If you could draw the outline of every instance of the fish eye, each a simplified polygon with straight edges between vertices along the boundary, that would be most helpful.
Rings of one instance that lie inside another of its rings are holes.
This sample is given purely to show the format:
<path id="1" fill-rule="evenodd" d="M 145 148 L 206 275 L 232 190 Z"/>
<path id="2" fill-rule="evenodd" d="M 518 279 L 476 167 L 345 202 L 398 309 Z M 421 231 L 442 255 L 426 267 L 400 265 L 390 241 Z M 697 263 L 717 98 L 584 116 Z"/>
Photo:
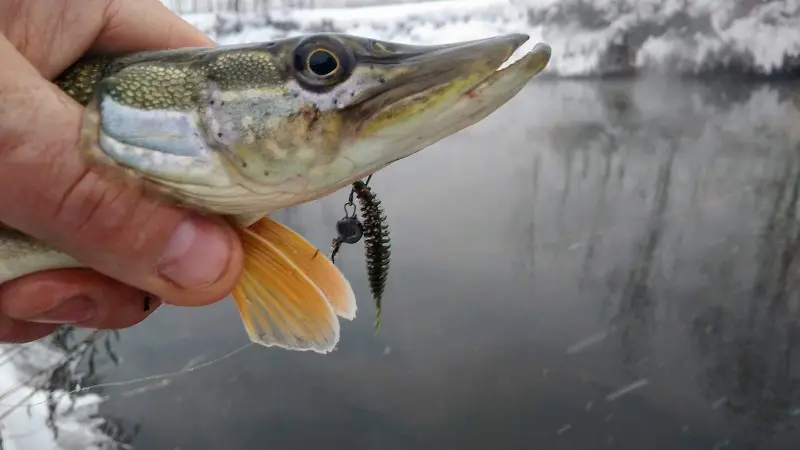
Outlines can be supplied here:
<path id="1" fill-rule="evenodd" d="M 331 52 L 326 49 L 318 49 L 311 52 L 307 58 L 305 64 L 305 69 L 310 72 L 321 77 L 325 77 L 333 75 L 339 70 L 340 64 L 339 59 Z"/>
<path id="2" fill-rule="evenodd" d="M 293 77 L 306 89 L 319 92 L 327 90 L 344 81 L 349 77 L 356 63 L 355 57 L 350 49 L 345 43 L 334 37 L 317 35 L 304 39 L 294 50 L 292 64 Z"/>

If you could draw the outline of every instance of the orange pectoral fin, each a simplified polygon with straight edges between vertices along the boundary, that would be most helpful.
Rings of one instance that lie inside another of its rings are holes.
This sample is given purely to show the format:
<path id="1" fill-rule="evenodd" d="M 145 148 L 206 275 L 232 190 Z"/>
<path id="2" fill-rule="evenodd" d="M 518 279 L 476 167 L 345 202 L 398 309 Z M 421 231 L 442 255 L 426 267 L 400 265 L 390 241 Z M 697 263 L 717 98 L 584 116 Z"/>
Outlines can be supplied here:
<path id="1" fill-rule="evenodd" d="M 269 347 L 274 346 L 296 351 L 314 351 L 320 353 L 327 353 L 334 349 L 339 339 L 340 325 L 330 301 L 319 287 L 294 261 L 293 255 L 288 255 L 270 240 L 247 228 L 238 228 L 244 248 L 244 262 L 243 275 L 232 294 L 249 337 L 255 343 Z"/>
<path id="2" fill-rule="evenodd" d="M 302 236 L 291 229 L 267 217 L 265 217 L 249 227 L 254 233 L 272 243 L 278 250 L 291 259 L 296 266 L 317 285 L 330 302 L 336 314 L 344 319 L 351 320 L 355 318 L 357 306 L 354 292 L 349 282 L 341 272 L 325 255 Z"/>

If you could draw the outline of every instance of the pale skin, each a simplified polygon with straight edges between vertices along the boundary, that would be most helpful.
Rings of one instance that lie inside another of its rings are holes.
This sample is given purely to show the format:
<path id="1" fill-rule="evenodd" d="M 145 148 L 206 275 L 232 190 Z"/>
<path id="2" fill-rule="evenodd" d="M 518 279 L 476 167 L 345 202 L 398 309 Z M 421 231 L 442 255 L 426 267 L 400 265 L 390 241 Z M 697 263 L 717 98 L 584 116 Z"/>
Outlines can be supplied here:
<path id="1" fill-rule="evenodd" d="M 207 305 L 226 297 L 239 278 L 242 268 L 242 249 L 234 231 L 221 220 L 201 216 L 160 202 L 133 185 L 102 179 L 85 164 L 76 148 L 83 109 L 49 82 L 86 52 L 114 53 L 188 46 L 209 46 L 213 43 L 202 33 L 172 13 L 157 0 L 0 0 L 0 177 L 0 221 L 59 248 L 93 269 L 72 269 L 37 273 L 0 285 L 0 342 L 27 342 L 46 336 L 60 324 L 70 323 L 80 327 L 120 329 L 137 324 L 153 313 L 161 302 L 181 306 Z M 153 294 L 148 312 L 142 307 L 147 293 Z"/>

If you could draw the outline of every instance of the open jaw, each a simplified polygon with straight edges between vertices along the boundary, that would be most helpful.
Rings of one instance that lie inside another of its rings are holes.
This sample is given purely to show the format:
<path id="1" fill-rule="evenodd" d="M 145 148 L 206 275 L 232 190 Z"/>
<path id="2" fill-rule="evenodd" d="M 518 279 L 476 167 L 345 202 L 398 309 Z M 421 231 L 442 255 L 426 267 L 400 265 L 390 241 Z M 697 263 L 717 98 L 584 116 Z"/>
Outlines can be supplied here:
<path id="1" fill-rule="evenodd" d="M 508 62 L 525 42 L 521 40 L 518 45 L 503 58 L 496 60 L 492 71 L 484 72 L 481 77 L 466 85 L 456 101 L 449 107 L 440 112 L 435 121 L 448 122 L 448 116 L 466 126 L 473 124 L 500 107 L 517 94 L 531 79 L 542 71 L 549 62 L 552 51 L 549 45 L 542 43 L 537 43 L 530 50 L 510 64 Z M 428 96 L 436 87 L 422 91 L 405 100 L 415 103 L 419 98 Z M 448 134 L 454 133 L 453 129 L 448 129 Z M 473 113 L 483 113 L 478 117 Z M 473 111 L 468 115 L 468 109 Z"/>
<path id="2" fill-rule="evenodd" d="M 517 78 L 526 82 L 533 77 L 541 72 L 548 65 L 552 52 L 551 48 L 548 44 L 542 43 L 537 43 L 534 47 L 517 60 L 504 67 L 503 66 L 513 55 L 509 56 L 496 70 L 466 92 L 465 96 L 473 96 L 479 93 L 483 89 L 497 82 L 507 75 Z"/>
<path id="3" fill-rule="evenodd" d="M 486 39 L 458 43 L 440 47 L 410 61 L 411 70 L 408 75 L 397 77 L 393 86 L 383 86 L 367 100 L 350 108 L 354 115 L 350 116 L 355 127 L 354 139 L 382 138 L 391 140 L 387 143 L 398 157 L 404 157 L 420 149 L 419 144 L 428 145 L 433 142 L 426 138 L 442 138 L 435 128 L 443 123 L 457 121 L 467 126 L 475 122 L 469 120 L 472 113 L 488 110 L 492 111 L 510 99 L 531 78 L 543 70 L 549 61 L 551 50 L 547 44 L 539 43 L 517 61 L 504 67 L 525 42 L 529 41 L 529 36 L 522 34 L 510 34 Z M 473 99 L 481 96 L 470 108 L 480 109 L 467 114 L 461 104 L 465 97 Z"/>
<path id="4" fill-rule="evenodd" d="M 495 71 L 466 91 L 439 122 L 440 127 L 439 136 L 445 137 L 474 124 L 482 120 L 504 105 L 520 92 L 531 79 L 545 69 L 551 57 L 551 47 L 543 43 L 537 43 L 530 51 L 512 63 Z"/>
<path id="5" fill-rule="evenodd" d="M 397 102 L 420 105 L 417 115 L 406 113 L 407 123 L 394 127 L 390 126 L 383 138 L 391 139 L 388 146 L 394 154 L 387 164 L 409 156 L 439 140 L 455 133 L 480 121 L 498 109 L 518 94 L 533 77 L 542 72 L 549 62 L 551 54 L 551 47 L 543 43 L 538 43 L 524 55 L 512 63 L 504 66 L 522 44 L 522 41 L 502 58 L 497 58 L 492 64 L 491 70 L 486 70 L 477 78 L 464 85 L 455 98 L 446 101 L 440 107 L 432 106 L 428 97 L 436 97 L 430 89 Z M 385 167 L 385 163 L 370 168 Z M 364 176 L 372 172 L 366 171 L 360 175 Z"/>

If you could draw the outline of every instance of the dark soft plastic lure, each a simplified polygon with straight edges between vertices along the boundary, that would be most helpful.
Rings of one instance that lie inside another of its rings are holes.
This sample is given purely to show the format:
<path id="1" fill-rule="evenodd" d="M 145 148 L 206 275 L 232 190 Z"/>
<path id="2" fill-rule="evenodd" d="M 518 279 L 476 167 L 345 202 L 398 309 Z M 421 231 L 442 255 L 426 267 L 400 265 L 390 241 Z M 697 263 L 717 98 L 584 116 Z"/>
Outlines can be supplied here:
<path id="1" fill-rule="evenodd" d="M 369 283 L 372 295 L 376 305 L 377 313 L 375 327 L 379 328 L 381 319 L 382 301 L 389 269 L 391 250 L 388 224 L 386 222 L 387 218 L 381 206 L 381 202 L 369 186 L 364 181 L 359 180 L 353 183 L 353 190 L 360 203 L 364 236 L 366 263 Z"/>
<path id="2" fill-rule="evenodd" d="M 366 182 L 358 180 L 353 183 L 348 201 L 345 205 L 346 216 L 337 222 L 337 237 L 333 239 L 331 247 L 331 261 L 335 262 L 335 257 L 343 243 L 353 244 L 364 239 L 367 271 L 371 292 L 376 305 L 376 330 L 380 325 L 383 296 L 387 279 L 391 252 L 390 248 L 389 227 L 380 201 L 369 186 L 370 176 Z M 357 218 L 354 202 L 354 197 L 358 199 L 361 206 L 361 219 Z M 348 211 L 348 207 L 353 207 L 352 211 Z"/>

